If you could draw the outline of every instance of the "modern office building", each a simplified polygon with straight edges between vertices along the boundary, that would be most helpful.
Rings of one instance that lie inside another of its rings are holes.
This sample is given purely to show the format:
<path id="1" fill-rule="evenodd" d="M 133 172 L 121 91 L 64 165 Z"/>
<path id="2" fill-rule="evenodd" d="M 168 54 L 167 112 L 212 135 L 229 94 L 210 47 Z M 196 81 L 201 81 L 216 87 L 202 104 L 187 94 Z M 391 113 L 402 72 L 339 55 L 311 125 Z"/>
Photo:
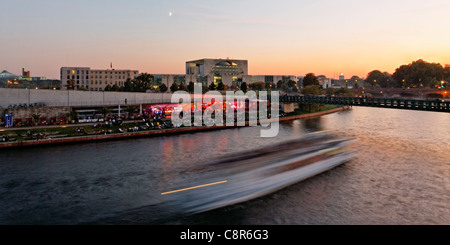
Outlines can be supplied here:
<path id="1" fill-rule="evenodd" d="M 208 84 L 221 82 L 225 85 L 229 86 L 234 85 L 241 85 L 242 82 L 249 84 L 256 82 L 270 83 L 275 85 L 279 80 L 286 82 L 290 80 L 296 81 L 296 76 L 290 75 L 248 75 L 248 60 L 226 59 L 203 59 L 190 61 L 186 62 L 186 74 L 190 76 L 190 80 L 197 80 L 195 81 Z"/>
<path id="2" fill-rule="evenodd" d="M 199 79 L 208 84 L 215 83 L 217 84 L 221 82 L 225 85 L 237 85 L 247 79 L 248 73 L 248 60 L 224 59 L 200 59 L 186 62 L 186 75 L 190 75 Z"/>
<path id="3" fill-rule="evenodd" d="M 201 83 L 207 86 L 212 83 L 217 84 L 221 82 L 228 87 L 235 85 L 240 86 L 244 81 L 248 84 L 256 82 L 270 83 L 276 85 L 279 80 L 286 82 L 290 80 L 296 81 L 296 76 L 290 75 L 248 75 L 248 60 L 226 59 L 201 59 L 186 62 L 186 74 L 151 74 L 154 80 L 153 85 L 158 86 L 163 83 L 170 87 L 174 82 L 178 84 L 189 84 L 190 82 Z M 113 69 L 107 70 L 92 69 L 89 67 L 61 67 L 61 75 L 62 89 L 67 89 L 70 85 L 75 89 L 83 88 L 92 91 L 104 91 L 105 87 L 109 85 L 111 86 L 116 85 L 120 87 L 124 85 L 125 81 L 129 78 L 132 79 L 136 78 L 140 73 L 136 70 L 117 70 Z"/>
<path id="4" fill-rule="evenodd" d="M 72 87 L 75 89 L 84 89 L 92 91 L 103 91 L 107 85 L 113 86 L 115 85 L 119 86 L 123 86 L 125 82 L 128 78 L 133 79 L 139 75 L 139 71 L 137 70 L 122 69 L 118 70 L 114 69 L 92 69 L 89 67 L 61 67 L 60 72 L 61 81 L 61 85 L 62 89 L 67 89 L 68 87 Z"/>

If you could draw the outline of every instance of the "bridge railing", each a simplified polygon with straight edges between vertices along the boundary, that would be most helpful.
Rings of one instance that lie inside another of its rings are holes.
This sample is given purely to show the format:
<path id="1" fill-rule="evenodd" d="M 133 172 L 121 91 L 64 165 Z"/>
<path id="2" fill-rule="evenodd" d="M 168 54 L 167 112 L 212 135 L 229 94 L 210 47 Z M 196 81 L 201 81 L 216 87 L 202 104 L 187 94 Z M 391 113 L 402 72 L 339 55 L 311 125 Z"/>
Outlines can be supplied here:
<path id="1" fill-rule="evenodd" d="M 354 106 L 364 106 L 375 107 L 394 108 L 403 109 L 420 110 L 435 111 L 446 112 L 450 112 L 450 101 L 436 100 L 420 100 L 400 98 L 379 98 L 357 97 L 344 97 L 322 96 L 280 96 L 280 102 L 283 103 L 316 104 L 328 104 Z"/>

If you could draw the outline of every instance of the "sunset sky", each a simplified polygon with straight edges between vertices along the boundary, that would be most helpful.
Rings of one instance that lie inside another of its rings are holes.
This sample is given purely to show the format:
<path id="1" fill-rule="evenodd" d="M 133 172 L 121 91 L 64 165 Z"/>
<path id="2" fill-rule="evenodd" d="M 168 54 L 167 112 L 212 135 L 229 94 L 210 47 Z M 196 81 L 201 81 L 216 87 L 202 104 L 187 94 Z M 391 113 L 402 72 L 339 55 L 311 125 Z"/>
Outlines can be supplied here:
<path id="1" fill-rule="evenodd" d="M 185 61 L 206 58 L 231 58 L 249 60 L 249 75 L 304 75 L 309 72 L 330 77 L 337 73 L 344 73 L 346 77 L 363 76 L 375 69 L 392 73 L 399 66 L 418 59 L 450 65 L 450 0 L 383 0 L 379 1 L 351 0 L 201 0 L 190 1 L 174 0 L 159 1 L 145 0 L 118 1 L 114 0 L 77 1 L 57 0 L 2 0 L 0 19 L 0 69 L 20 75 L 22 65 L 33 75 L 59 79 L 59 69 L 63 66 L 86 66 L 98 69 L 107 69 L 112 61 L 115 69 L 137 69 L 141 72 L 171 74 L 185 74 Z"/>

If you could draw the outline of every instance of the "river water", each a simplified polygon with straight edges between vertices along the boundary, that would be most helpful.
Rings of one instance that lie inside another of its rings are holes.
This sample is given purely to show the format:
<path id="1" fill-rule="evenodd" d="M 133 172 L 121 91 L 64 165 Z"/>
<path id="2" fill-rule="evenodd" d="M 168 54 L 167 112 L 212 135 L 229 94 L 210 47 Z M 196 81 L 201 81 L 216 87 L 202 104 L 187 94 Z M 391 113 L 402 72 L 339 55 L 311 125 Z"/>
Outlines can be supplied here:
<path id="1" fill-rule="evenodd" d="M 401 224 L 450 224 L 450 113 L 445 113 L 376 108 L 355 107 L 350 110 L 306 120 L 298 120 L 281 123 L 278 138 L 260 138 L 260 128 L 250 127 L 163 137 L 134 139 L 117 141 L 0 151 L 0 224 L 221 224 L 238 225 L 355 224 L 392 225 Z M 306 133 L 320 130 L 336 130 L 338 135 L 358 139 L 359 150 L 355 159 L 338 167 L 269 195 L 243 203 L 199 214 L 187 216 L 176 215 L 167 206 L 161 205 L 161 192 L 172 190 L 179 181 L 190 182 L 183 174 L 184 170 L 206 161 L 237 152 L 254 149 L 304 135 Z"/>

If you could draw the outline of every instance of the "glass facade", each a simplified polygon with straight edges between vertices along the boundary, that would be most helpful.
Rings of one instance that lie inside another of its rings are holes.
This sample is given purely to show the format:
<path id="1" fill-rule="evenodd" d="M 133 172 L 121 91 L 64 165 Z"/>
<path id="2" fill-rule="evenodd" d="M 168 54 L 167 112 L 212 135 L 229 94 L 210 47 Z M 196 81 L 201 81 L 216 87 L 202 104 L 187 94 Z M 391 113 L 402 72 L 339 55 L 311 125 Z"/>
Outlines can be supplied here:
<path id="1" fill-rule="evenodd" d="M 231 76 L 243 75 L 244 73 L 243 71 L 236 63 L 228 61 L 218 62 L 211 70 L 210 73 L 216 75 L 233 75 Z"/>

